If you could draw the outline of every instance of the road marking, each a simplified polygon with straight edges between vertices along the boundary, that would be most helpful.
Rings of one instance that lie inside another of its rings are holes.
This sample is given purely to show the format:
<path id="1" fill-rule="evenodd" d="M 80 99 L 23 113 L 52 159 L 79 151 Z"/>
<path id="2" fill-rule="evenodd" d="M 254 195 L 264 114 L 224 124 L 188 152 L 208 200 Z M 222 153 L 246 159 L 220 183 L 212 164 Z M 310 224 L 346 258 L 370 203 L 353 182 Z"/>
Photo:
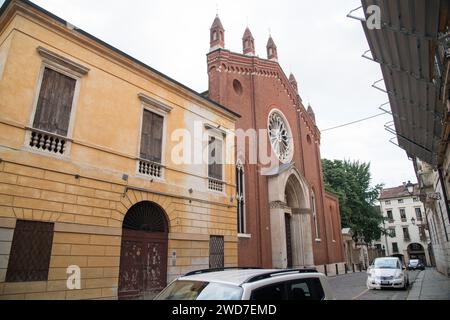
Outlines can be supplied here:
<path id="1" fill-rule="evenodd" d="M 355 300 L 363 295 L 369 291 L 369 289 L 367 289 L 365 290 L 358 295 L 351 299 L 354 300 Z"/>

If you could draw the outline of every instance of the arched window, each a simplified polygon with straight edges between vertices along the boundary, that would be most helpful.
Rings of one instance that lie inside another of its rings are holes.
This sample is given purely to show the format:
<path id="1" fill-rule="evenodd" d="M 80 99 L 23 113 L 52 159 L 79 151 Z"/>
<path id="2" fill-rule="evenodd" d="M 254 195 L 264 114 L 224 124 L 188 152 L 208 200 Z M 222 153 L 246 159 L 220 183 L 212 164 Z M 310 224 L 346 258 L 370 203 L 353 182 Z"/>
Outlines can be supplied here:
<path id="1" fill-rule="evenodd" d="M 315 230 L 315 239 L 320 239 L 319 228 L 317 219 L 316 204 L 316 199 L 314 191 L 312 193 L 312 206 L 311 204 L 312 211 Z"/>
<path id="2" fill-rule="evenodd" d="M 242 163 L 238 162 L 236 169 L 236 186 L 237 208 L 238 231 L 241 235 L 246 233 L 246 229 L 245 208 L 245 181 L 244 168 Z"/>
<path id="3" fill-rule="evenodd" d="M 213 33 L 213 41 L 216 41 L 217 39 L 217 33 L 215 30 Z"/>
<path id="4" fill-rule="evenodd" d="M 332 234 L 332 241 L 335 241 L 335 237 L 334 224 L 334 220 L 333 222 L 334 216 L 333 208 L 330 204 L 330 218 Z"/>

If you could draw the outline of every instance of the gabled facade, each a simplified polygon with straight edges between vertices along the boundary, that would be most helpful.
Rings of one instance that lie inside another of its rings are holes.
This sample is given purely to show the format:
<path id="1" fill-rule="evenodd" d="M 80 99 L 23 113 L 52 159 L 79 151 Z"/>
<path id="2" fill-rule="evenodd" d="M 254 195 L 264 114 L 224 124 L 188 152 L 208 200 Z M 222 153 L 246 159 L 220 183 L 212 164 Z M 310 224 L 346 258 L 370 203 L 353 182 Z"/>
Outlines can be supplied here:
<path id="1" fill-rule="evenodd" d="M 432 255 L 430 251 L 429 241 L 430 241 L 428 229 L 429 225 L 422 201 L 421 203 L 418 185 L 415 186 L 413 195 L 409 194 L 405 184 L 397 187 L 383 189 L 380 198 L 380 207 L 384 220 L 383 228 L 387 229 L 388 234 L 384 236 L 376 243 L 385 248 L 384 249 L 386 256 L 398 256 L 407 265 L 411 259 L 419 259 L 428 266 L 432 266 Z"/>
<path id="2" fill-rule="evenodd" d="M 239 265 L 282 268 L 340 263 L 344 261 L 338 199 L 324 191 L 320 151 L 320 132 L 316 125 L 314 112 L 311 107 L 305 108 L 299 95 L 297 82 L 294 76 L 287 77 L 278 63 L 278 51 L 274 40 L 270 36 L 267 46 L 267 59 L 259 58 L 254 51 L 254 40 L 248 27 L 243 36 L 243 54 L 232 52 L 211 42 L 211 50 L 207 56 L 209 83 L 208 97 L 242 115 L 237 124 L 237 129 L 246 132 L 247 143 L 237 143 L 237 175 L 243 177 L 238 182 L 239 198 L 242 204 L 238 205 L 239 235 Z M 261 154 L 270 155 L 272 167 L 263 163 Z M 248 142 L 254 132 L 257 136 L 262 129 L 263 133 L 254 144 Z M 258 153 L 256 162 L 251 154 Z M 213 26 L 218 25 L 217 16 Z"/>

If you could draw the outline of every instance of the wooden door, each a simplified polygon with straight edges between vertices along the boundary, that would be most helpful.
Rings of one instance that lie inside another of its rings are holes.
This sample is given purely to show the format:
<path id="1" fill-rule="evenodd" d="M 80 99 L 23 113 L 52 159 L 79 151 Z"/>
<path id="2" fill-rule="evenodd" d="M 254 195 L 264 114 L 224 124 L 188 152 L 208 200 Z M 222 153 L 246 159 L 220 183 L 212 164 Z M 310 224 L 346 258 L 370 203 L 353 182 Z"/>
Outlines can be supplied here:
<path id="1" fill-rule="evenodd" d="M 139 231 L 128 229 L 123 229 L 120 269 L 119 282 L 119 299 L 151 299 L 167 285 L 167 261 L 168 239 L 167 233 Z"/>

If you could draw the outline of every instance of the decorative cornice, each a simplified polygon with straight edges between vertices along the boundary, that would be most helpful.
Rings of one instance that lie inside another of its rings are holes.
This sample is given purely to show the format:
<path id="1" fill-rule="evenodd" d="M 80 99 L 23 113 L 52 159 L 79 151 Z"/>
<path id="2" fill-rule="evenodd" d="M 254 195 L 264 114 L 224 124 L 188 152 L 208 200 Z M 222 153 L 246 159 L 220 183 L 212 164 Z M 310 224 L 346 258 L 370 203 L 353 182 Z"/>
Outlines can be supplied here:
<path id="1" fill-rule="evenodd" d="M 251 56 L 220 49 L 222 50 L 216 50 L 208 55 L 208 67 L 210 71 L 212 66 L 216 72 L 261 77 L 275 78 L 280 84 L 285 93 L 286 93 L 292 102 L 292 106 L 296 111 L 300 119 L 303 120 L 309 133 L 315 137 L 314 142 L 319 145 L 321 137 L 320 131 L 316 124 L 308 113 L 302 103 L 302 99 L 298 92 L 292 85 L 278 62 L 266 59 L 263 59 L 257 56 Z"/>
<path id="2" fill-rule="evenodd" d="M 142 93 L 139 93 L 138 96 L 140 100 L 144 103 L 148 105 L 156 108 L 165 113 L 170 113 L 173 109 L 173 108 L 153 98 Z"/>
<path id="3" fill-rule="evenodd" d="M 90 69 L 82 65 L 62 56 L 51 51 L 40 46 L 37 49 L 38 53 L 40 54 L 42 58 L 48 62 L 52 63 L 70 70 L 78 74 L 83 76 L 87 74 L 90 70 Z"/>
<path id="4" fill-rule="evenodd" d="M 272 201 L 274 202 L 270 202 L 270 209 L 284 209 L 289 208 L 286 203 L 285 203 L 281 201 Z"/>
<path id="5" fill-rule="evenodd" d="M 220 128 L 222 127 L 217 127 L 208 123 L 206 123 L 205 122 L 204 127 L 207 129 L 215 131 L 221 134 L 225 137 L 227 136 L 227 132 L 224 130 Z"/>

